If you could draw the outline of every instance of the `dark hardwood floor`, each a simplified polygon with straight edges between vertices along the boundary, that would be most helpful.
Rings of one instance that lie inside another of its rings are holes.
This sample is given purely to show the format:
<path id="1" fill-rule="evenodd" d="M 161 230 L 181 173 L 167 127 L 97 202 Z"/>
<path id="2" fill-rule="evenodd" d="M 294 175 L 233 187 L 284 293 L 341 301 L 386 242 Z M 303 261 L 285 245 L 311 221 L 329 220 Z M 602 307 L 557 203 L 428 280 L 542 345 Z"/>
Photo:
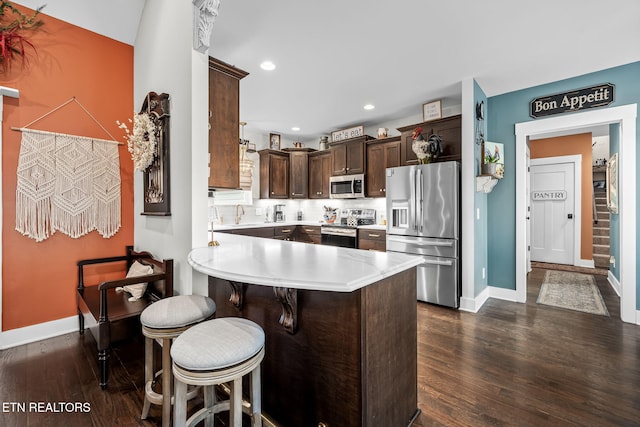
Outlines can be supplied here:
<path id="1" fill-rule="evenodd" d="M 546 426 L 569 425 L 592 426 L 631 426 L 640 424 L 640 326 L 621 323 L 619 316 L 619 300 L 603 276 L 595 276 L 611 317 L 600 316 L 535 304 L 545 270 L 534 269 L 528 280 L 528 303 L 522 304 L 490 299 L 476 315 L 418 302 L 418 402 L 422 412 L 415 426 Z M 0 426 L 154 426 L 160 423 L 160 410 L 153 405 L 148 421 L 141 421 L 143 370 L 143 343 L 141 339 L 121 345 L 112 352 L 109 390 L 103 391 L 99 388 L 95 344 L 90 334 L 73 333 L 0 352 Z M 69 403 L 89 404 L 90 412 L 29 412 L 29 402 L 56 404 L 58 411 Z M 26 402 L 27 410 L 23 412 L 14 405 Z"/>
<path id="2" fill-rule="evenodd" d="M 620 319 L 619 299 L 603 276 L 594 275 L 611 317 L 601 316 L 536 304 L 537 298 L 545 270 L 534 269 L 529 275 L 527 303 L 523 304 L 489 299 L 477 314 L 455 311 L 423 303 L 418 306 L 418 364 L 419 404 L 422 412 L 415 426 L 551 426 L 567 425 L 590 426 L 640 426 L 640 326 L 623 323 Z"/>

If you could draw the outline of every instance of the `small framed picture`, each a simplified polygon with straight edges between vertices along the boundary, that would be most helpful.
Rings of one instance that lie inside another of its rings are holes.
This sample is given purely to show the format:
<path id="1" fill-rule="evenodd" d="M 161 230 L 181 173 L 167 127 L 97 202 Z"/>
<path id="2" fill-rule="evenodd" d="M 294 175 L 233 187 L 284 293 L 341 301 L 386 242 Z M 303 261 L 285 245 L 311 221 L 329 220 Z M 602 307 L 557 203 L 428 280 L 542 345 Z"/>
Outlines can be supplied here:
<path id="1" fill-rule="evenodd" d="M 442 118 L 441 100 L 434 101 L 423 104 L 423 121 L 428 121 Z"/>
<path id="2" fill-rule="evenodd" d="M 270 133 L 269 142 L 270 140 L 270 149 L 275 150 L 280 150 L 281 141 L 281 137 L 280 134 L 272 133 Z"/>

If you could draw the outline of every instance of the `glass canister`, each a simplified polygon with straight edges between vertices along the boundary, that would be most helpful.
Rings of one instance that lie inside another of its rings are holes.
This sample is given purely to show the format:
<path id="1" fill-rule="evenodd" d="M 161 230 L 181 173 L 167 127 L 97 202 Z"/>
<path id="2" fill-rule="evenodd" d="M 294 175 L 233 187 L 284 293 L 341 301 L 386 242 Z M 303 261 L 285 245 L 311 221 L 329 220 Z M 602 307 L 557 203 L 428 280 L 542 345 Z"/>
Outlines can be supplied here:
<path id="1" fill-rule="evenodd" d="M 320 138 L 319 145 L 319 150 L 324 150 L 328 149 L 328 136 L 323 136 Z"/>

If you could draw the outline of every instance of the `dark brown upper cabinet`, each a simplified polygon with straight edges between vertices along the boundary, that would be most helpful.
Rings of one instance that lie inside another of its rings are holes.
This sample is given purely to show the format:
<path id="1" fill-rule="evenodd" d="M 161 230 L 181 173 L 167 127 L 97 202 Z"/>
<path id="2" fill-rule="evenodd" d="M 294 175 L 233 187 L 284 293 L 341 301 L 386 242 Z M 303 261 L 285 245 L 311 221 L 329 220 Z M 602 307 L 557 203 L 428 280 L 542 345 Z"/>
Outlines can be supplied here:
<path id="1" fill-rule="evenodd" d="M 265 199 L 285 199 L 289 198 L 289 153 L 277 150 L 266 149 L 259 151 L 260 171 L 260 198 Z"/>
<path id="2" fill-rule="evenodd" d="M 307 199 L 309 195 L 308 192 L 308 154 L 317 150 L 310 148 L 286 148 L 282 151 L 288 152 L 289 156 L 290 173 L 289 188 L 289 198 L 294 199 Z"/>
<path id="3" fill-rule="evenodd" d="M 418 164 L 418 159 L 412 149 L 412 145 L 413 141 L 412 137 L 414 129 L 418 127 L 422 127 L 422 135 L 426 140 L 433 134 L 439 135 L 442 139 L 443 153 L 438 157 L 437 162 L 454 160 L 461 161 L 461 144 L 462 140 L 461 131 L 461 115 L 457 115 L 441 119 L 435 120 L 397 128 L 401 133 L 401 161 L 402 165 L 407 165 Z"/>
<path id="4" fill-rule="evenodd" d="M 340 175 L 361 174 L 365 173 L 366 166 L 365 147 L 365 142 L 373 138 L 367 135 L 343 141 L 330 143 L 330 150 L 332 157 L 332 176 Z"/>
<path id="5" fill-rule="evenodd" d="M 366 148 L 367 165 L 366 170 L 366 193 L 367 197 L 386 197 L 386 168 L 401 166 L 401 147 L 400 136 L 395 137 L 387 138 L 368 142 Z"/>
<path id="6" fill-rule="evenodd" d="M 329 179 L 332 170 L 331 165 L 332 157 L 329 150 L 322 151 L 317 151 L 309 154 L 308 164 L 309 182 L 309 199 L 329 199 L 329 189 L 330 191 Z"/>
<path id="7" fill-rule="evenodd" d="M 211 57 L 209 61 L 209 177 L 208 184 L 209 188 L 220 188 L 235 189 L 239 188 L 239 81 L 249 73 Z"/>

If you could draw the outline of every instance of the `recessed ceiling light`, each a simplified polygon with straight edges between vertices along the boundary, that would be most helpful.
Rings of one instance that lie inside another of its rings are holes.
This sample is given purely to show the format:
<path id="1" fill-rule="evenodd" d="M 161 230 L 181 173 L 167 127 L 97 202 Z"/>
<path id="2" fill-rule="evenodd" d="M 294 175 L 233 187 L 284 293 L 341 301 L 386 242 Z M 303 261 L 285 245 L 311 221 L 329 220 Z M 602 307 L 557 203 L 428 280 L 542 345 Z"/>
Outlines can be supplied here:
<path id="1" fill-rule="evenodd" d="M 363 108 L 366 110 L 371 110 L 375 108 L 375 106 L 371 104 L 366 104 Z"/>
<path id="2" fill-rule="evenodd" d="M 292 127 L 291 130 L 294 131 L 300 131 L 300 127 Z"/>
<path id="3" fill-rule="evenodd" d="M 270 71 L 275 69 L 276 67 L 274 63 L 270 61 L 265 61 L 261 63 L 260 66 L 263 70 Z"/>

